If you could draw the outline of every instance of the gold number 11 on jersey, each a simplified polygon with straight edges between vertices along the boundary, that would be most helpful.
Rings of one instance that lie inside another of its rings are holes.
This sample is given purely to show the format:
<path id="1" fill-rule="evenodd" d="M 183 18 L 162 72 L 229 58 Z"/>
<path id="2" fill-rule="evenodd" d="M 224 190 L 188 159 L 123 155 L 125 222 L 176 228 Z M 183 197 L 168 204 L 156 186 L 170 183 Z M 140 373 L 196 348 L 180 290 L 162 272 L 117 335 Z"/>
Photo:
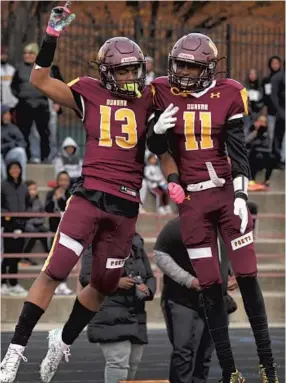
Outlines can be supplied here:
<path id="1" fill-rule="evenodd" d="M 137 132 L 137 125 L 136 121 L 135 114 L 132 109 L 124 108 L 119 108 L 115 113 L 114 117 L 115 121 L 122 121 L 126 123 L 122 123 L 121 127 L 122 133 L 124 133 L 128 136 L 115 136 L 115 143 L 120 147 L 124 149 L 130 149 L 136 146 L 138 141 Z M 111 107 L 101 105 L 100 108 L 101 119 L 100 122 L 100 131 L 99 146 L 110 147 L 112 146 L 111 129 Z"/>
<path id="2" fill-rule="evenodd" d="M 195 114 L 198 112 L 193 111 L 191 112 L 184 112 L 183 118 L 185 122 L 184 126 L 185 138 L 185 144 L 186 150 L 190 150 L 209 149 L 213 148 L 213 142 L 211 138 L 211 112 L 199 112 L 199 117 L 201 125 L 201 138 L 199 144 L 197 141 L 195 135 Z"/>

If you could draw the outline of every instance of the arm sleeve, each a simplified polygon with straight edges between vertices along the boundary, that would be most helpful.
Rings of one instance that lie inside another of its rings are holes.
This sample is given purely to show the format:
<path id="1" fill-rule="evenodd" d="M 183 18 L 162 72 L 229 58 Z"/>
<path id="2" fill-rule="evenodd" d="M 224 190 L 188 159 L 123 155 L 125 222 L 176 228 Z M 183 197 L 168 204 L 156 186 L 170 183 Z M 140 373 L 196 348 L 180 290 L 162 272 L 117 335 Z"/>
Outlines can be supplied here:
<path id="1" fill-rule="evenodd" d="M 248 178 L 250 178 L 250 169 L 248 159 L 246 146 L 245 141 L 245 137 L 243 129 L 243 120 L 241 118 L 233 120 L 229 120 L 226 124 L 226 143 L 229 156 L 231 160 L 232 170 L 232 177 L 234 178 L 239 175 L 243 175 Z"/>
<path id="2" fill-rule="evenodd" d="M 168 150 L 168 143 L 167 134 L 161 135 L 157 135 L 154 131 L 154 127 L 159 118 L 162 111 L 156 110 L 151 116 L 147 124 L 147 146 L 149 150 L 153 153 L 157 155 L 161 155 L 167 152 Z"/>
<path id="3" fill-rule="evenodd" d="M 156 250 L 154 250 L 153 255 L 153 257 L 154 261 L 161 271 L 169 277 L 178 284 L 183 285 L 189 288 L 191 287 L 192 280 L 194 279 L 194 276 L 193 276 L 185 270 L 179 266 L 169 254 L 162 251 Z"/>
<path id="4" fill-rule="evenodd" d="M 81 89 L 80 78 L 78 77 L 67 84 L 70 88 L 72 92 L 74 99 L 78 107 L 81 112 L 81 116 L 75 109 L 75 112 L 78 117 L 83 119 L 84 115 L 84 100 L 82 95 L 81 94 Z"/>
<path id="5" fill-rule="evenodd" d="M 281 119 L 285 120 L 285 109 L 282 107 L 281 107 L 279 98 L 280 88 L 282 81 L 282 72 L 279 72 L 272 77 L 271 82 L 272 85 L 271 98 L 273 105 L 278 115 Z"/>

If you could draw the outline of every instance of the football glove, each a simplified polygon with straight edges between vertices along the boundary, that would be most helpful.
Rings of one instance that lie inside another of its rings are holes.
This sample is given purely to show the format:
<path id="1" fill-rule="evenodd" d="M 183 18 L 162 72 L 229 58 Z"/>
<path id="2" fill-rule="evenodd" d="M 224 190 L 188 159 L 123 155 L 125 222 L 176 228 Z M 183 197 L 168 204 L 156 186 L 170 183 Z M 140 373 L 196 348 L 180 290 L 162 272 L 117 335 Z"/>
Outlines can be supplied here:
<path id="1" fill-rule="evenodd" d="M 69 8 L 69 1 L 67 1 L 65 5 L 66 6 L 61 6 L 53 8 L 50 17 L 46 31 L 48 35 L 55 37 L 59 37 L 62 32 L 68 27 L 75 18 L 75 14 L 71 14 L 71 12 Z"/>
<path id="2" fill-rule="evenodd" d="M 180 204 L 184 201 L 185 197 L 185 193 L 182 187 L 178 184 L 174 182 L 170 182 L 169 184 L 168 182 L 168 189 L 170 197 L 175 203 Z"/>
<path id="3" fill-rule="evenodd" d="M 234 215 L 239 216 L 241 220 L 240 233 L 244 235 L 248 222 L 248 212 L 247 203 L 248 195 L 247 191 L 248 187 L 248 178 L 242 175 L 237 177 L 233 180 L 233 182 L 235 195 L 234 208 Z"/>
<path id="4" fill-rule="evenodd" d="M 177 107 L 173 107 L 175 106 L 171 103 L 160 116 L 157 122 L 154 126 L 154 132 L 159 135 L 165 134 L 167 130 L 174 127 L 177 120 L 177 117 L 172 117 L 178 112 L 179 108 Z"/>

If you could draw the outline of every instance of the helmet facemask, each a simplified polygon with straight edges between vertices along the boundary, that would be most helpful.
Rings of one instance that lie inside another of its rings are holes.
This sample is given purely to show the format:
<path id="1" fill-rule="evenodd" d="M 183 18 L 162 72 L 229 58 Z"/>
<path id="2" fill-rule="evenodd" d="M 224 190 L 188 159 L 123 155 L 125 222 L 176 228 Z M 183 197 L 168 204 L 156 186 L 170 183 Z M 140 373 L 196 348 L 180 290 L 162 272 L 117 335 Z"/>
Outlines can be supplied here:
<path id="1" fill-rule="evenodd" d="M 169 61 L 168 75 L 170 86 L 179 90 L 179 92 L 188 93 L 192 93 L 199 92 L 209 87 L 214 79 L 215 75 L 216 64 L 217 64 L 215 60 L 205 63 L 192 60 L 185 60 L 179 59 L 175 57 L 169 56 Z M 188 75 L 183 76 L 177 73 L 178 71 L 178 66 L 183 63 L 191 65 L 195 67 L 200 69 L 200 74 L 197 76 Z"/>
<path id="2" fill-rule="evenodd" d="M 145 89 L 146 69 L 146 63 L 137 61 L 137 62 L 119 65 L 109 66 L 102 64 L 99 66 L 99 70 L 102 84 L 106 87 L 107 90 L 122 97 L 133 98 L 137 98 L 141 97 L 141 92 Z M 116 79 L 116 71 L 127 67 L 129 68 L 133 66 L 137 68 L 137 79 L 119 81 L 121 80 Z"/>

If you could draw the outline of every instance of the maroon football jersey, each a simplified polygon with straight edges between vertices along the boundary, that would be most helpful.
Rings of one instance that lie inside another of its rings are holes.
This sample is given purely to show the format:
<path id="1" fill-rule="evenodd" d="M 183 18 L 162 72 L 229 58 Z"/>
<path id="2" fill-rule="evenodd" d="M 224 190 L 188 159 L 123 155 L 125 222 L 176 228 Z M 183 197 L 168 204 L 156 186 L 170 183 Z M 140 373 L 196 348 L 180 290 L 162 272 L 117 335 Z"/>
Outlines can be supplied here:
<path id="1" fill-rule="evenodd" d="M 149 88 L 145 88 L 141 98 L 125 99 L 112 94 L 100 85 L 99 81 L 90 77 L 81 77 L 69 83 L 70 88 L 81 96 L 83 113 L 83 123 L 86 134 L 86 144 L 82 170 L 84 177 L 84 185 L 86 189 L 103 191 L 133 201 L 139 201 L 139 195 L 143 174 L 146 130 L 146 122 L 152 110 L 152 93 Z"/>
<path id="2" fill-rule="evenodd" d="M 156 109 L 165 110 L 172 103 L 179 108 L 176 125 L 168 132 L 170 149 L 177 164 L 180 175 L 180 181 L 184 187 L 189 184 L 205 181 L 210 179 L 205 162 L 212 162 L 215 170 L 218 176 L 227 179 L 231 179 L 231 169 L 227 158 L 225 144 L 225 123 L 229 120 L 241 117 L 247 113 L 247 92 L 240 83 L 230 79 L 221 79 L 215 80 L 209 88 L 201 92 L 188 95 L 175 95 L 173 90 L 170 88 L 167 77 L 159 77 L 151 83 L 154 88 L 154 100 Z"/>

